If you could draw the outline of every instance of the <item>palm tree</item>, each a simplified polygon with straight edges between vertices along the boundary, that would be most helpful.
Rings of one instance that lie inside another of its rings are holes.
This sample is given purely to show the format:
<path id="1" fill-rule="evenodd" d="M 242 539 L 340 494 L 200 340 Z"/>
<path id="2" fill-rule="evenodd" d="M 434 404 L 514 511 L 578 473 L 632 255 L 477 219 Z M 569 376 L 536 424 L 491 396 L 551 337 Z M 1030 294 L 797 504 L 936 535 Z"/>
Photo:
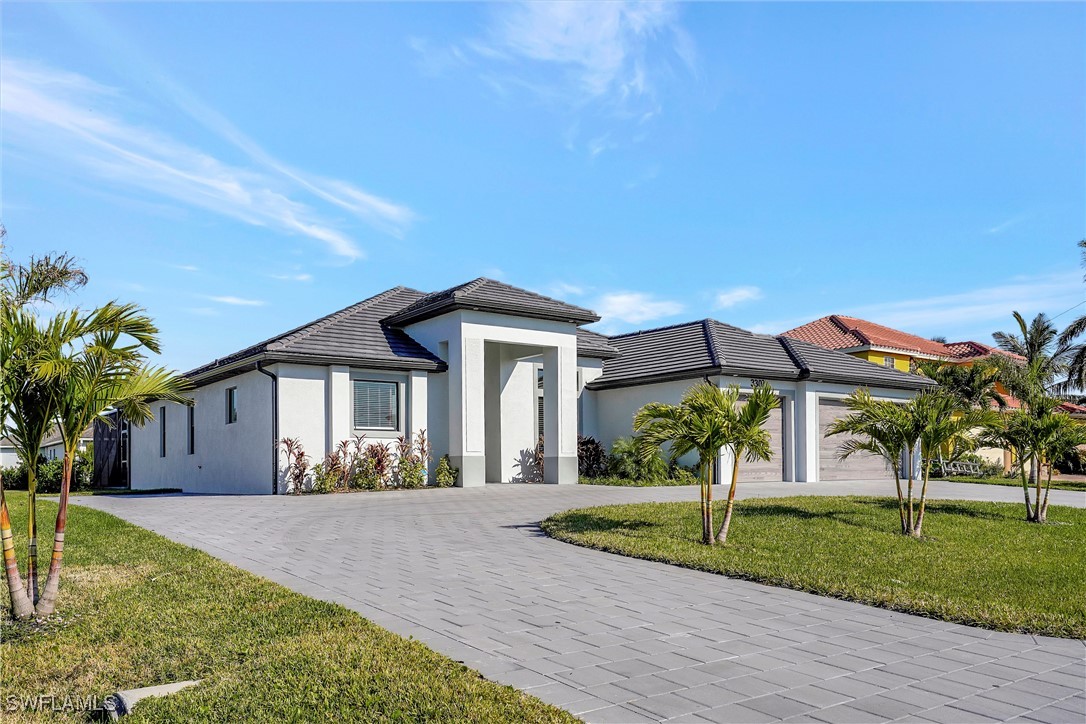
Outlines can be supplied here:
<path id="1" fill-rule="evenodd" d="M 27 583 L 25 587 L 20 574 L 9 512 L 0 478 L 0 536 L 2 540 L 5 575 L 14 617 L 23 619 L 32 615 L 37 594 L 36 494 L 36 472 L 41 439 L 37 435 L 49 418 L 50 396 L 39 382 L 29 381 L 27 360 L 39 337 L 35 318 L 26 310 L 28 306 L 47 301 L 53 296 L 83 286 L 88 279 L 73 257 L 66 255 L 33 257 L 25 264 L 16 264 L 4 253 L 3 242 L 7 231 L 0 224 L 0 434 L 13 438 L 24 463 L 34 477 L 28 498 L 28 531 L 29 547 Z M 25 411 L 38 419 L 34 421 L 21 420 L 16 411 Z"/>
<path id="2" fill-rule="evenodd" d="M 641 455 L 645 459 L 658 455 L 661 447 L 668 444 L 672 462 L 689 453 L 698 454 L 701 483 L 702 543 L 712 546 L 721 534 L 726 540 L 727 530 L 722 527 L 721 533 L 714 535 L 712 500 L 712 486 L 718 478 L 717 459 L 722 449 L 738 450 L 736 461 L 745 454 L 754 459 L 764 454 L 768 458 L 768 432 L 761 441 L 753 429 L 765 424 L 771 399 L 774 406 L 779 403 L 769 386 L 763 383 L 756 384 L 746 404 L 751 410 L 745 414 L 736 408 L 740 393 L 739 388 L 734 385 L 724 389 L 703 381 L 687 391 L 678 405 L 651 402 L 635 414 L 634 426 Z M 728 501 L 733 504 L 735 490 L 735 475 Z M 730 514 L 726 512 L 725 521 L 730 524 Z M 741 428 L 741 419 L 746 425 Z"/>
<path id="3" fill-rule="evenodd" d="M 1056 413 L 1049 415 L 1052 419 L 1042 426 L 1041 451 L 1048 463 L 1048 472 L 1042 500 L 1040 496 L 1040 483 L 1038 479 L 1037 497 L 1039 509 L 1035 517 L 1038 523 L 1046 523 L 1049 500 L 1049 495 L 1055 462 L 1067 454 L 1077 450 L 1086 444 L 1086 426 L 1078 423 L 1065 414 Z"/>
<path id="4" fill-rule="evenodd" d="M 1037 461 L 1043 456 L 1046 436 L 1044 430 L 1051 425 L 1050 419 L 1058 401 L 1051 398 L 1037 401 L 1031 409 L 1021 409 L 1004 412 L 987 425 L 983 444 L 1001 447 L 1012 451 L 1016 458 L 1016 467 L 1019 474 L 1024 496 L 1026 520 L 1030 522 L 1039 522 L 1040 500 L 1030 501 L 1030 482 L 1036 480 L 1039 499 L 1040 493 L 1040 476 L 1035 474 Z"/>
<path id="5" fill-rule="evenodd" d="M 917 367 L 922 374 L 936 382 L 943 391 L 959 400 L 962 406 L 968 408 L 989 408 L 993 405 L 1003 409 L 1006 405 L 1006 401 L 997 389 L 1001 370 L 997 365 L 989 361 L 981 359 L 970 365 L 956 364 L 944 361 L 924 360 L 918 362 Z"/>
<path id="6" fill-rule="evenodd" d="M 913 535 L 920 537 L 926 508 L 926 497 L 933 457 L 945 448 L 965 450 L 974 449 L 978 443 L 978 436 L 974 434 L 974 430 L 982 430 L 992 423 L 997 414 L 989 410 L 965 405 L 958 396 L 940 390 L 923 392 L 904 406 L 904 411 L 914 419 L 912 428 L 917 431 L 922 465 L 922 483 L 919 505 Z"/>
<path id="7" fill-rule="evenodd" d="M 1086 314 L 1074 320 L 1062 333 L 1059 338 L 1059 344 L 1069 346 L 1068 374 L 1065 386 L 1067 391 L 1074 389 L 1081 390 L 1086 390 L 1086 343 L 1075 341 L 1086 332 Z M 1086 268 L 1086 239 L 1078 241 L 1081 257 L 1081 264 Z"/>
<path id="8" fill-rule="evenodd" d="M 780 407 L 780 399 L 768 384 L 756 384 L 741 410 L 736 415 L 734 406 L 727 411 L 730 421 L 731 433 L 725 447 L 729 449 L 732 455 L 732 475 L 723 523 L 716 537 L 717 542 L 726 544 L 734 507 L 734 501 L 737 488 L 740 458 L 744 458 L 749 462 L 771 459 L 770 433 L 764 428 L 771 411 Z"/>
<path id="9" fill-rule="evenodd" d="M 826 437 L 838 435 L 850 435 L 848 439 L 839 446 L 838 453 L 842 460 L 859 453 L 873 454 L 884 459 L 893 473 L 899 509 L 900 529 L 901 534 L 908 534 L 912 528 L 913 455 L 915 450 L 917 437 L 902 405 L 888 400 L 874 399 L 866 388 L 859 388 L 846 398 L 845 403 L 851 413 L 834 421 L 825 433 Z M 908 511 L 906 507 L 906 496 L 902 489 L 900 465 L 903 458 L 907 458 Z"/>
<path id="10" fill-rule="evenodd" d="M 997 360 L 1002 372 L 1007 373 L 1008 388 L 1015 396 L 1024 401 L 1030 396 L 1058 391 L 1062 379 L 1067 373 L 1073 354 L 1071 344 L 1062 341 L 1054 323 L 1043 313 L 1038 314 L 1028 324 L 1019 312 L 1014 311 L 1013 316 L 1018 327 L 1017 332 L 994 332 L 993 337 L 1000 349 L 1024 358 L 1026 367 L 1033 369 L 1027 377 L 1014 373 L 1014 368 L 1022 366 L 1010 360 Z M 1028 383 L 1025 388 L 1022 383 Z"/>
<path id="11" fill-rule="evenodd" d="M 173 371 L 145 365 L 144 351 L 159 352 L 156 328 L 140 307 L 110 303 L 85 315 L 74 311 L 54 317 L 48 328 L 53 355 L 39 358 L 38 375 L 60 386 L 56 414 L 64 446 L 63 475 L 50 569 L 35 613 L 41 617 L 54 612 L 60 581 L 72 468 L 81 432 L 98 419 L 109 421 L 107 413 L 117 409 L 129 423 L 141 426 L 154 417 L 149 403 L 156 400 L 192 404 L 182 393 L 191 385 Z"/>

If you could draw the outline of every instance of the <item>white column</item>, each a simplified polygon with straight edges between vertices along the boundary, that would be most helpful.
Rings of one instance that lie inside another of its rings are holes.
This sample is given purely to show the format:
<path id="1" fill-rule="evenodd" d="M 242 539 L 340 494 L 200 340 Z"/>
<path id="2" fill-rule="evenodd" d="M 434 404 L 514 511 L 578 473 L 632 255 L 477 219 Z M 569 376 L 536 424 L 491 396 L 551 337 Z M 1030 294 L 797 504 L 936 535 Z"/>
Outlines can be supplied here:
<path id="1" fill-rule="evenodd" d="M 348 366 L 333 365 L 328 367 L 327 399 L 325 408 L 327 417 L 325 427 L 326 434 L 325 447 L 325 454 L 330 453 L 340 441 L 351 438 L 352 422 L 352 399 L 350 379 L 350 370 Z"/>
<path id="2" fill-rule="evenodd" d="M 482 339 L 461 338 L 460 340 L 450 340 L 448 365 L 449 393 L 449 453 L 452 464 L 460 469 L 460 484 L 463 488 L 485 485 L 484 368 L 484 343 Z"/>
<path id="3" fill-rule="evenodd" d="M 568 484 L 576 483 L 578 474 L 576 443 L 577 431 L 576 346 L 564 346 L 547 348 L 543 355 L 544 395 L 544 479 L 545 483 Z"/>
<path id="4" fill-rule="evenodd" d="M 409 409 L 408 414 L 409 434 L 413 438 L 427 428 L 428 410 L 428 399 L 427 395 L 428 385 L 428 377 L 427 372 L 420 370 L 412 370 L 408 382 L 408 399 Z"/>
<path id="5" fill-rule="evenodd" d="M 819 453 L 821 434 L 819 423 L 818 394 L 809 388 L 809 383 L 799 382 L 797 386 L 795 401 L 795 480 L 801 482 L 817 482 L 819 478 Z"/>

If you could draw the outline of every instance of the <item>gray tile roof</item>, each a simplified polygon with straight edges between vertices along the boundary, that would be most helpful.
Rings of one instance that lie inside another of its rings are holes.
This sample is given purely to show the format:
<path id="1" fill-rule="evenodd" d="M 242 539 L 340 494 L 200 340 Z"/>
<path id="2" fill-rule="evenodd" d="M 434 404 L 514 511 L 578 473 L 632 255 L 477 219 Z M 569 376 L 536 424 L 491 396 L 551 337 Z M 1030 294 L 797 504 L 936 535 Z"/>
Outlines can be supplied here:
<path id="1" fill-rule="evenodd" d="M 928 379 L 878 366 L 843 353 L 796 340 L 757 334 L 710 319 L 610 337 L 608 342 L 620 352 L 619 356 L 604 362 L 604 374 L 587 386 L 593 389 L 603 389 L 671 379 L 682 379 L 721 374 L 776 380 L 796 380 L 805 379 L 908 389 L 920 389 L 932 385 Z"/>
<path id="2" fill-rule="evenodd" d="M 384 319 L 385 323 L 394 326 L 401 326 L 459 309 L 473 309 L 491 312 L 581 324 L 599 321 L 599 317 L 592 311 L 494 280 L 481 277 L 470 282 L 427 295 Z"/>
<path id="3" fill-rule="evenodd" d="M 185 376 L 200 378 L 215 376 L 216 370 L 257 359 L 322 363 L 343 362 L 379 368 L 445 370 L 445 363 L 402 330 L 383 324 L 382 319 L 424 297 L 424 293 L 400 286 L 389 290 L 332 314 L 269 339 L 191 371 Z"/>
<path id="4" fill-rule="evenodd" d="M 602 334 L 581 328 L 576 329 L 578 355 L 584 357 L 606 359 L 618 356 L 619 352 L 610 342 L 609 338 Z"/>

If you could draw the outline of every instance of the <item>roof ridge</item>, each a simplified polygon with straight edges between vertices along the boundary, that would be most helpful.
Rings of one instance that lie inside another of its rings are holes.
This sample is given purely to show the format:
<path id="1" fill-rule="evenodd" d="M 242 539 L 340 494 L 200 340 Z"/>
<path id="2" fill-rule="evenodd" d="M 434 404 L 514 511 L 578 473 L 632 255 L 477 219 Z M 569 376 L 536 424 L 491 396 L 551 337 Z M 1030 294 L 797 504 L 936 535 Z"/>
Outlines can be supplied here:
<path id="1" fill-rule="evenodd" d="M 325 328 L 330 324 L 343 318 L 361 309 L 368 308 L 396 293 L 404 291 L 413 291 L 402 285 L 398 285 L 368 298 L 320 318 L 314 321 L 283 334 L 264 344 L 269 347 L 273 344 L 285 345 L 288 337 L 294 336 L 290 339 L 290 343 L 300 341 Z"/>
<path id="2" fill-rule="evenodd" d="M 799 350 L 794 347 L 792 343 L 796 340 L 783 336 L 776 336 L 778 342 L 796 365 L 800 373 L 799 378 L 803 379 L 810 376 L 811 372 L 810 366 Z"/>
<path id="3" fill-rule="evenodd" d="M 451 295 L 455 297 L 459 295 L 466 294 L 476 290 L 487 283 L 494 281 L 486 277 L 477 277 L 477 278 L 466 283 L 452 287 Z"/>
<path id="4" fill-rule="evenodd" d="M 707 318 L 702 321 L 702 326 L 707 346 L 712 367 L 720 367 L 723 357 L 717 348 L 715 339 L 709 323 L 717 321 Z"/>
<path id="5" fill-rule="evenodd" d="M 694 320 L 668 325 L 625 333 L 617 335 L 612 335 L 607 338 L 611 339 L 618 339 L 640 335 L 655 332 L 701 324 L 709 318 L 702 318 L 704 319 Z"/>

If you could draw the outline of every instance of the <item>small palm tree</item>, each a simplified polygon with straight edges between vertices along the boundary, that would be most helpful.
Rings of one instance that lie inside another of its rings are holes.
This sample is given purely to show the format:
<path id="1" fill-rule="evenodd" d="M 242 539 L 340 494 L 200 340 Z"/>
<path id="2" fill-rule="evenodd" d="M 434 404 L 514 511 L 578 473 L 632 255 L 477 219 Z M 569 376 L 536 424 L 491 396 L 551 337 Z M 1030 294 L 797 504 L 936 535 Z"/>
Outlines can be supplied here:
<path id="1" fill-rule="evenodd" d="M 843 460 L 856 454 L 867 453 L 883 458 L 893 473 L 899 509 L 900 532 L 907 535 L 912 527 L 913 456 L 916 443 L 916 436 L 907 415 L 901 405 L 887 400 L 874 399 L 867 388 L 858 388 L 844 401 L 851 413 L 832 422 L 825 436 L 850 435 L 838 448 L 839 457 Z M 903 458 L 907 460 L 905 468 L 908 476 L 908 513 L 906 509 L 906 496 L 902 486 L 900 466 Z"/>
<path id="2" fill-rule="evenodd" d="M 1045 432 L 1041 437 L 1041 451 L 1048 463 L 1048 471 L 1042 500 L 1040 483 L 1038 479 L 1037 496 L 1039 509 L 1036 515 L 1036 522 L 1043 523 L 1047 521 L 1047 515 L 1053 470 L 1056 461 L 1086 445 L 1086 426 L 1078 423 L 1065 414 L 1053 413 L 1050 420 L 1041 429 Z"/>
<path id="3" fill-rule="evenodd" d="M 739 462 L 741 458 L 751 462 L 771 459 L 770 433 L 765 429 L 770 413 L 780 407 L 780 399 L 768 384 L 757 384 L 736 416 L 734 406 L 729 413 L 731 420 L 731 433 L 725 447 L 729 449 L 732 455 L 732 469 L 731 482 L 723 522 L 716 538 L 720 544 L 726 543 L 733 512 L 739 472 Z"/>
<path id="4" fill-rule="evenodd" d="M 643 459 L 658 455 L 661 447 L 668 444 L 670 457 L 673 462 L 684 455 L 695 452 L 698 456 L 701 486 L 702 542 L 707 545 L 726 540 L 734 500 L 736 476 L 734 468 L 725 523 L 718 534 L 714 530 L 712 500 L 712 486 L 718 479 L 717 460 L 722 448 L 733 450 L 736 468 L 741 457 L 769 459 L 768 433 L 762 429 L 770 411 L 780 403 L 769 386 L 763 383 L 756 384 L 742 412 L 737 409 L 740 391 L 735 385 L 723 389 L 705 381 L 689 388 L 678 405 L 651 402 L 636 413 L 633 424 Z"/>
<path id="5" fill-rule="evenodd" d="M 64 446 L 63 474 L 50 568 L 36 611 L 40 617 L 54 612 L 60 581 L 72 469 L 82 431 L 99 419 L 110 423 L 109 412 L 117 410 L 131 423 L 140 426 L 153 418 L 150 402 L 157 400 L 193 404 L 183 393 L 192 385 L 172 371 L 144 364 L 144 350 L 158 353 L 157 329 L 143 310 L 135 306 L 110 303 L 85 315 L 75 310 L 55 317 L 46 330 L 52 341 L 52 355 L 39 357 L 37 370 L 40 377 L 58 385 L 56 416 Z"/>

